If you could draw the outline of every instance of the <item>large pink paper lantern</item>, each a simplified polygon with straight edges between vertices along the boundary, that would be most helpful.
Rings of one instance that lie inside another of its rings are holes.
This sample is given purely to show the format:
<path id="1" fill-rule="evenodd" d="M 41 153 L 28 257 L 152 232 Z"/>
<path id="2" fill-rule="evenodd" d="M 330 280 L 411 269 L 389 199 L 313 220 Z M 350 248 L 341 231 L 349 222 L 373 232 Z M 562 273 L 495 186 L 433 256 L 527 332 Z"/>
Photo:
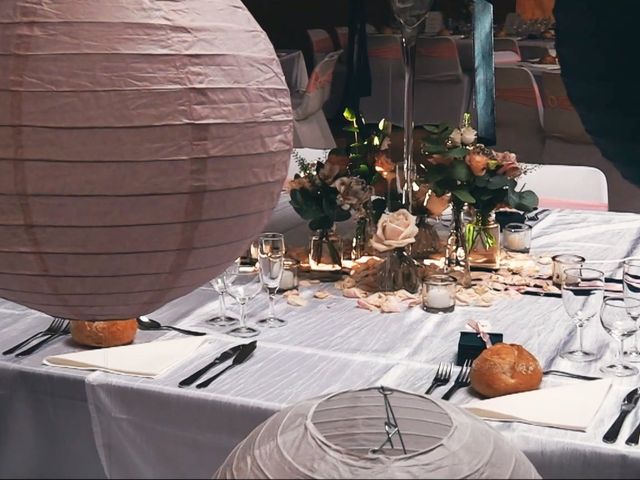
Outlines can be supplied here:
<path id="1" fill-rule="evenodd" d="M 292 139 L 290 96 L 271 42 L 239 0 L 7 0 L 0 3 L 0 296 L 47 313 L 73 319 L 121 319 L 147 313 L 209 281 L 243 251 L 268 221 L 287 173 Z"/>

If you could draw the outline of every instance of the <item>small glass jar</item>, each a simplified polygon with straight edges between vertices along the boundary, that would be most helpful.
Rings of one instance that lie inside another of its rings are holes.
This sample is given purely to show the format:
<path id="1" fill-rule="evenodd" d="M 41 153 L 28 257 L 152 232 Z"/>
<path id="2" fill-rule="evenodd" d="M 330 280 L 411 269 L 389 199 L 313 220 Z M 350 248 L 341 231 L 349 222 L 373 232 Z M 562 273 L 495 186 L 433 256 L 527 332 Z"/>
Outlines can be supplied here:
<path id="1" fill-rule="evenodd" d="M 509 251 L 523 253 L 529 253 L 531 245 L 531 226 L 523 223 L 509 223 L 504 228 L 502 234 L 504 248 Z"/>
<path id="2" fill-rule="evenodd" d="M 296 259 L 285 258 L 284 260 L 282 276 L 279 285 L 279 290 L 282 291 L 290 290 L 294 289 L 298 287 L 298 277 L 299 263 Z"/>
<path id="3" fill-rule="evenodd" d="M 427 277 L 423 283 L 422 298 L 423 309 L 430 313 L 449 313 L 454 311 L 455 305 L 457 281 L 452 275 L 434 274 Z"/>
<path id="4" fill-rule="evenodd" d="M 333 229 L 319 230 L 312 236 L 311 241 L 309 257 L 309 263 L 311 271 L 333 273 L 342 271 L 343 249 L 343 244 L 342 239 Z"/>
<path id="5" fill-rule="evenodd" d="M 553 284 L 559 287 L 561 286 L 564 279 L 564 271 L 568 268 L 579 267 L 585 262 L 585 258 L 581 256 L 573 254 L 559 254 L 552 257 L 553 264 L 552 267 L 552 280 Z"/>
<path id="6" fill-rule="evenodd" d="M 491 217 L 486 225 L 475 225 L 476 234 L 469 253 L 469 261 L 471 266 L 482 267 L 493 269 L 498 269 L 500 266 L 500 225 Z M 465 234 L 469 231 L 469 227 L 467 226 Z"/>

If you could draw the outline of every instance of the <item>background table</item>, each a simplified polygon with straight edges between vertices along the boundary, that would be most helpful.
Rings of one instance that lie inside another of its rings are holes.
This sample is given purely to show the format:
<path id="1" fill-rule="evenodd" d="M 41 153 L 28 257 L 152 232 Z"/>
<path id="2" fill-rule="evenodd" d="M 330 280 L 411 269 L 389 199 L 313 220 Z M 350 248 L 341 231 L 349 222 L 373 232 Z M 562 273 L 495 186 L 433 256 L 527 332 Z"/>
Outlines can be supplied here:
<path id="1" fill-rule="evenodd" d="M 280 62 L 286 81 L 291 93 L 294 93 L 304 91 L 308 82 L 308 74 L 302 51 L 298 50 L 277 50 L 276 53 Z"/>

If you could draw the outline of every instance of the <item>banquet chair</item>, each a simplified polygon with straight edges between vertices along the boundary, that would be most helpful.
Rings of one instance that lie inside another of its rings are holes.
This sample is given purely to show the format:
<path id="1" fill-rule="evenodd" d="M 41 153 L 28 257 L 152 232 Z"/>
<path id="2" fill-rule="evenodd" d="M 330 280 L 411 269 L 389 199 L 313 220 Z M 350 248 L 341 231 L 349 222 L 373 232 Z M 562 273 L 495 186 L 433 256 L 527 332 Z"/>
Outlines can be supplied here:
<path id="1" fill-rule="evenodd" d="M 530 61 L 542 58 L 550 54 L 549 48 L 545 46 L 539 45 L 518 45 L 522 61 Z"/>
<path id="2" fill-rule="evenodd" d="M 507 150 L 516 152 L 520 161 L 531 163 L 540 163 L 544 146 L 543 113 L 542 101 L 537 84 L 532 74 L 525 68 L 513 66 L 496 66 L 495 71 L 496 124 L 497 142 L 496 149 L 500 151 Z"/>
<path id="3" fill-rule="evenodd" d="M 341 49 L 346 50 L 348 43 L 349 30 L 348 27 L 344 26 L 336 26 L 335 29 L 336 35 L 338 39 L 340 46 Z"/>
<path id="4" fill-rule="evenodd" d="M 539 208 L 563 208 L 581 210 L 607 211 L 609 208 L 607 180 L 602 171 L 594 167 L 570 165 L 538 165 L 519 178 L 517 189 L 533 190 L 539 197 Z"/>
<path id="5" fill-rule="evenodd" d="M 471 83 L 468 75 L 462 71 L 457 47 L 455 41 L 449 37 L 418 37 L 416 49 L 415 94 L 415 125 L 444 122 L 454 125 L 459 125 L 464 113 L 467 109 L 471 90 Z"/>
<path id="6" fill-rule="evenodd" d="M 626 180 L 612 162 L 603 156 L 586 131 L 577 113 L 568 98 L 560 73 L 554 72 L 543 72 L 542 79 L 542 92 L 544 108 L 544 123 L 545 143 L 541 163 L 546 164 L 578 165 L 595 167 L 603 172 L 609 186 L 609 208 L 614 211 L 627 211 L 640 212 L 640 187 Z M 573 178 L 566 178 L 566 183 L 574 183 Z"/>
<path id="7" fill-rule="evenodd" d="M 511 38 L 496 38 L 494 41 L 494 61 L 496 65 L 505 64 L 512 64 L 521 61 L 522 58 L 519 46 L 516 40 Z"/>
<path id="8" fill-rule="evenodd" d="M 312 71 L 305 91 L 302 95 L 296 94 L 292 95 L 292 103 L 294 122 L 294 148 L 304 147 L 313 148 L 334 148 L 336 144 L 322 108 L 330 96 L 332 80 L 337 60 L 342 50 L 328 54 Z"/>
<path id="9" fill-rule="evenodd" d="M 367 36 L 368 46 L 368 56 L 371 73 L 371 95 L 367 97 L 362 97 L 360 103 L 361 113 L 367 123 L 377 123 L 380 119 L 385 118 L 397 125 L 403 125 L 403 107 L 404 69 L 399 35 L 375 34 Z"/>
<path id="10" fill-rule="evenodd" d="M 519 28 L 522 23 L 522 18 L 515 12 L 511 12 L 507 14 L 504 25 L 504 30 L 507 34 L 512 35 L 517 35 Z"/>
<path id="11" fill-rule="evenodd" d="M 308 29 L 307 32 L 311 45 L 314 63 L 314 67 L 320 63 L 327 55 L 335 50 L 333 41 L 329 33 L 323 29 Z"/>
<path id="12" fill-rule="evenodd" d="M 424 29 L 424 33 L 427 35 L 434 36 L 438 34 L 444 27 L 444 21 L 442 12 L 438 11 L 431 11 L 426 14 Z"/>

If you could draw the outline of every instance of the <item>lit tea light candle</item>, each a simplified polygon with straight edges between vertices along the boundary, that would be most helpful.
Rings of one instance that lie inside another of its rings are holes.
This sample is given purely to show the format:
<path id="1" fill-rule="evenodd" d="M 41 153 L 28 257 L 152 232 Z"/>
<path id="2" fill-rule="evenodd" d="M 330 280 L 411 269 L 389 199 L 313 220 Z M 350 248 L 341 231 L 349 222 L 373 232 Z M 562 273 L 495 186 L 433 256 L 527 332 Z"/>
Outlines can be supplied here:
<path id="1" fill-rule="evenodd" d="M 429 276 L 425 281 L 423 287 L 423 309 L 430 313 L 448 313 L 453 311 L 455 306 L 456 284 L 456 280 L 453 276 L 437 274 Z"/>
<path id="2" fill-rule="evenodd" d="M 566 269 L 581 266 L 585 262 L 585 258 L 581 256 L 572 254 L 560 254 L 552 257 L 553 262 L 552 281 L 556 286 L 561 286 L 565 278 L 564 272 Z"/>
<path id="3" fill-rule="evenodd" d="M 531 226 L 520 223 L 510 223 L 504 227 L 503 233 L 504 245 L 505 249 L 516 252 L 525 253 L 529 253 L 531 242 Z"/>
<path id="4" fill-rule="evenodd" d="M 298 287 L 298 272 L 299 264 L 298 260 L 285 258 L 284 261 L 284 266 L 281 279 L 279 285 L 279 290 L 289 290 L 294 289 Z"/>

